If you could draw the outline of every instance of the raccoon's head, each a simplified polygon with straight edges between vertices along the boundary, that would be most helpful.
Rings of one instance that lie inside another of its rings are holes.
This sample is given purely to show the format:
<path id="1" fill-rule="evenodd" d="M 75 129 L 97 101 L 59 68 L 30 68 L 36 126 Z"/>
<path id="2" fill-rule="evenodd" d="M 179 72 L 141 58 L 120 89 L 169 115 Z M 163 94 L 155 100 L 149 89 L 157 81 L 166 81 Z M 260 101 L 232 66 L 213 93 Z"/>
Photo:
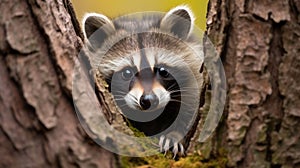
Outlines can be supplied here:
<path id="1" fill-rule="evenodd" d="M 89 56 L 92 62 L 92 67 L 98 69 L 103 75 L 110 86 L 110 90 L 121 109 L 128 107 L 135 110 L 150 111 L 163 108 L 170 102 L 180 102 L 187 88 L 195 89 L 193 93 L 198 93 L 196 83 L 191 80 L 192 75 L 199 81 L 198 73 L 203 60 L 201 56 L 199 56 L 200 44 L 195 41 L 191 34 L 194 22 L 194 18 L 189 8 L 185 6 L 179 6 L 164 14 L 142 14 L 127 16 L 112 20 L 103 15 L 94 13 L 86 15 L 83 20 L 83 26 L 84 34 L 90 45 Z"/>

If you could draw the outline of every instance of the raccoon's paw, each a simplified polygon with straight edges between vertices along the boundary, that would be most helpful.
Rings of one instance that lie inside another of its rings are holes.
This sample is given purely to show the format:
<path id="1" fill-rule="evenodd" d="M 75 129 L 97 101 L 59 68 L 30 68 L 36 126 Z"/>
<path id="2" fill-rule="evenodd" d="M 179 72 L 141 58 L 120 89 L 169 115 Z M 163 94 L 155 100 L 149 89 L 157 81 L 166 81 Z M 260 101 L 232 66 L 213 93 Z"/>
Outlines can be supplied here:
<path id="1" fill-rule="evenodd" d="M 166 155 L 168 151 L 171 151 L 173 154 L 173 159 L 175 159 L 177 155 L 178 156 L 185 156 L 185 150 L 183 144 L 175 139 L 176 138 L 169 138 L 163 135 L 161 136 L 160 137 L 159 142 L 160 152 L 165 154 Z"/>

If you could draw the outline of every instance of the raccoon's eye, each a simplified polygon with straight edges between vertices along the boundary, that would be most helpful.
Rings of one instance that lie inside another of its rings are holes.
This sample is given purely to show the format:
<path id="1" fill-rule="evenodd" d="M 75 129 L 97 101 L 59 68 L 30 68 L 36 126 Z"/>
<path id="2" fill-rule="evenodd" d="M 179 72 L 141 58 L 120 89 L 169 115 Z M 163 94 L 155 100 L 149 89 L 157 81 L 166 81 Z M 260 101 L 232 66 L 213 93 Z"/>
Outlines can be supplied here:
<path id="1" fill-rule="evenodd" d="M 167 77 L 169 76 L 169 73 L 165 67 L 160 67 L 158 70 L 159 75 L 166 78 Z"/>
<path id="2" fill-rule="evenodd" d="M 122 72 L 122 77 L 124 80 L 128 80 L 132 78 L 133 74 L 133 70 L 129 68 L 125 68 Z"/>

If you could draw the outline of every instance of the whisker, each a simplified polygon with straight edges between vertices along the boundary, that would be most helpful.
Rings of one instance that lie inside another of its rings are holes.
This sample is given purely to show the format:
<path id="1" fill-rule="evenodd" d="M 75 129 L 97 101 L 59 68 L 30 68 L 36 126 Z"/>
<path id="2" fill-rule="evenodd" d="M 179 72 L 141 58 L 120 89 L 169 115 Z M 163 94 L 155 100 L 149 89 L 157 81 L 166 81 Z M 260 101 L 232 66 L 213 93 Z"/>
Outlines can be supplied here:
<path id="1" fill-rule="evenodd" d="M 134 103 L 138 105 L 139 104 L 138 100 L 135 96 L 130 93 L 127 95 L 131 97 L 130 98 L 134 101 Z"/>
<path id="2" fill-rule="evenodd" d="M 189 106 L 189 104 L 185 103 L 185 102 L 174 99 L 170 99 L 170 103 L 171 101 L 181 103 L 184 105 Z"/>
<path id="3" fill-rule="evenodd" d="M 114 93 L 118 93 L 126 95 L 127 93 L 128 92 L 120 91 L 114 91 Z"/>
<path id="4" fill-rule="evenodd" d="M 162 101 L 163 100 L 169 95 L 167 94 L 163 94 L 161 97 Z"/>
<path id="5" fill-rule="evenodd" d="M 119 108 L 128 107 L 129 108 L 127 104 L 125 103 L 117 106 L 119 106 Z"/>
<path id="6" fill-rule="evenodd" d="M 114 98 L 114 100 L 118 101 L 123 100 L 125 99 L 123 98 Z"/>
<path id="7" fill-rule="evenodd" d="M 137 101 L 137 99 L 133 94 L 129 93 L 128 95 L 133 99 Z"/>
<path id="8" fill-rule="evenodd" d="M 176 84 L 177 83 L 173 83 L 172 85 L 167 88 L 167 90 L 172 90 L 174 86 L 175 88 Z"/>
<path id="9" fill-rule="evenodd" d="M 173 95 L 170 97 L 194 97 L 196 96 L 190 95 Z"/>
<path id="10" fill-rule="evenodd" d="M 200 87 L 189 87 L 183 86 L 185 87 L 180 87 L 180 89 L 198 89 Z"/>
<path id="11" fill-rule="evenodd" d="M 168 92 L 171 94 L 172 93 L 181 92 L 185 92 L 187 90 L 173 90 Z"/>
<path id="12" fill-rule="evenodd" d="M 112 95 L 115 97 L 124 97 L 124 95 Z"/>

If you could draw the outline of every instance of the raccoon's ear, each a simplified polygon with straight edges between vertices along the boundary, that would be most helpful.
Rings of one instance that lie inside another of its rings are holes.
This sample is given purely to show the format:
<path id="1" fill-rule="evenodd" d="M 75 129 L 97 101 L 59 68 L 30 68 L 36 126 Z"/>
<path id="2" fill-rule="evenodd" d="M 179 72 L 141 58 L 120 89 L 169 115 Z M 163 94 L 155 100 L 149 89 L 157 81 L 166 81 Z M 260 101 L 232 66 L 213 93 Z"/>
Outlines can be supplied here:
<path id="1" fill-rule="evenodd" d="M 114 25 L 110 19 L 104 15 L 95 13 L 86 13 L 84 17 L 82 23 L 83 27 L 83 31 L 85 38 L 89 39 L 91 35 L 97 31 L 97 35 L 98 42 L 102 41 L 102 40 L 115 31 L 115 29 Z M 100 28 L 102 29 L 99 29 Z"/>
<path id="2" fill-rule="evenodd" d="M 160 26 L 163 30 L 169 31 L 171 32 L 180 38 L 186 39 L 190 34 L 192 31 L 194 24 L 194 16 L 192 12 L 188 6 L 177 6 L 169 11 L 163 18 L 161 21 Z"/>

